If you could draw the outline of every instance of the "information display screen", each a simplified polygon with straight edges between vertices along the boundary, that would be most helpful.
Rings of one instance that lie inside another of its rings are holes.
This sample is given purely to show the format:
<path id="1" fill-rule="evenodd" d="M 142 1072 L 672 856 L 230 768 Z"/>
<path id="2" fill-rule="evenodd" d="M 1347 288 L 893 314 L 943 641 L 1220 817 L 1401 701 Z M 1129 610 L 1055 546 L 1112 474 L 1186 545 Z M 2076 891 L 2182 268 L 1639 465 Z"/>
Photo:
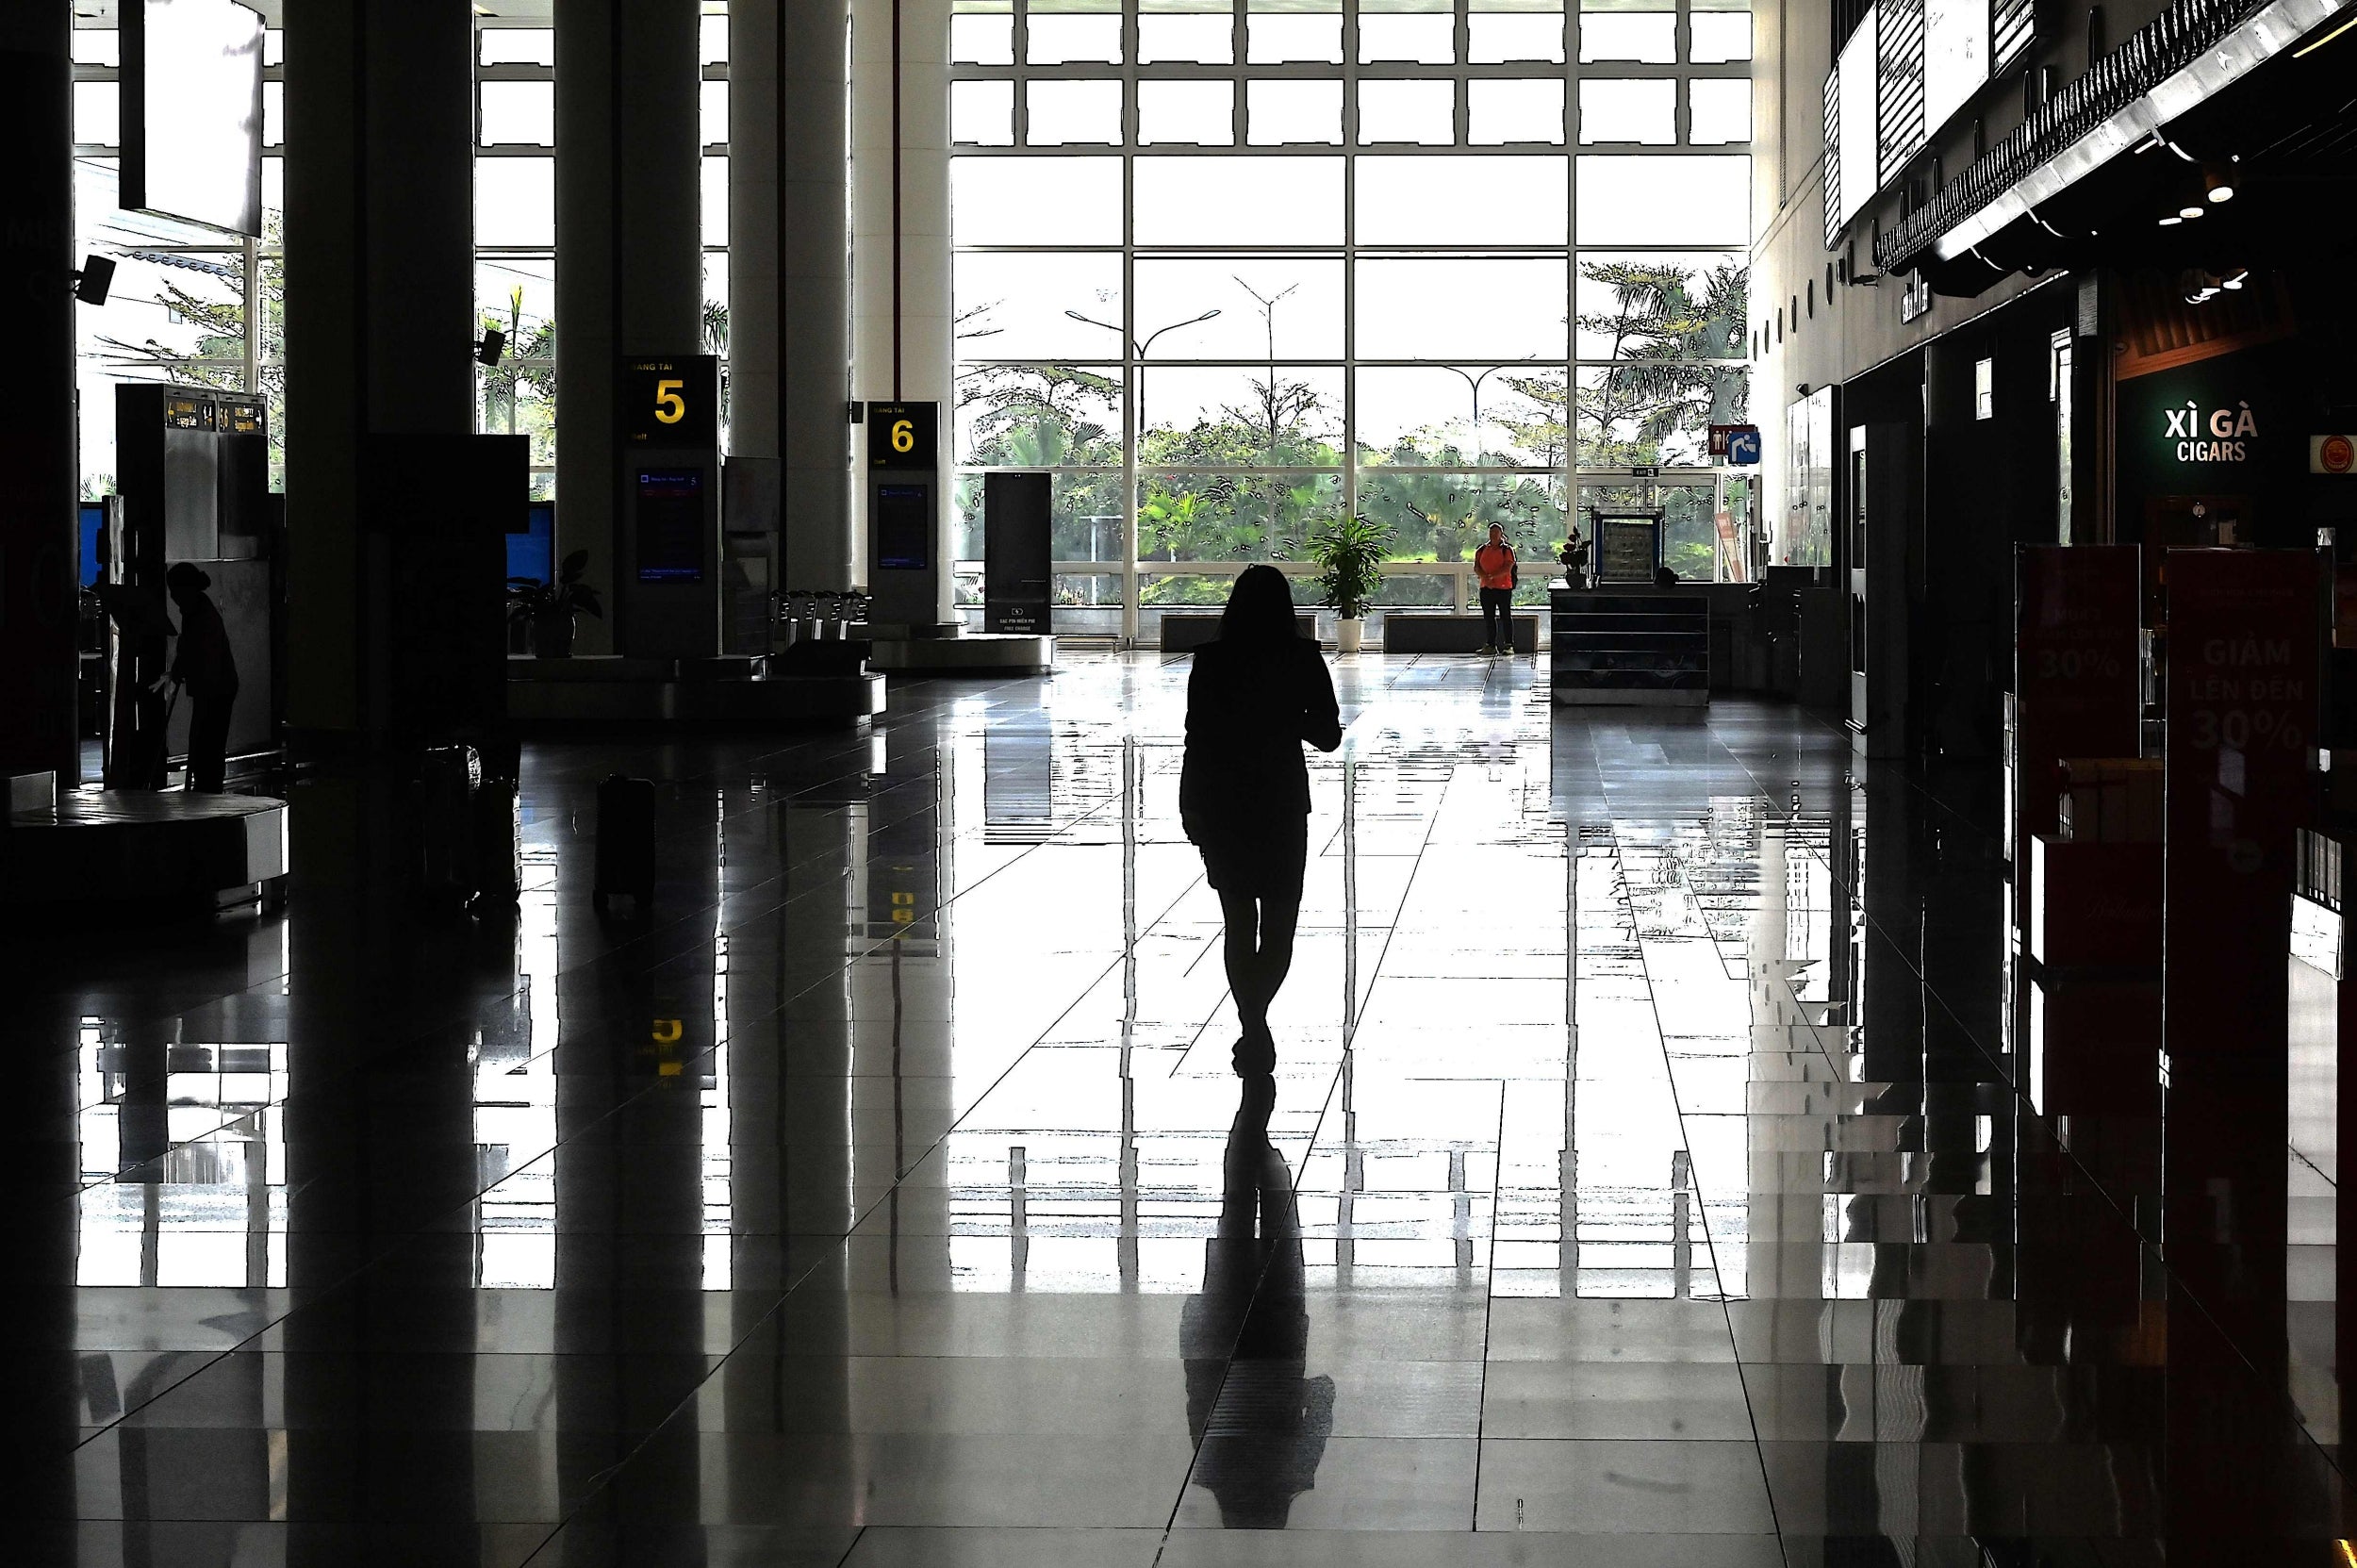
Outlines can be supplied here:
<path id="1" fill-rule="evenodd" d="M 1621 583 L 1652 583 L 1660 561 L 1660 521 L 1653 516 L 1632 517 L 1598 516 L 1595 526 L 1597 541 L 1597 574 L 1599 581 Z"/>
<path id="2" fill-rule="evenodd" d="M 79 582 L 84 587 L 94 586 L 102 580 L 103 568 L 100 556 L 101 542 L 106 525 L 106 508 L 103 503 L 84 502 L 78 507 L 79 562 Z"/>
<path id="3" fill-rule="evenodd" d="M 262 66 L 264 25 L 260 14 L 231 0 L 125 0 L 119 9 L 124 35 L 122 206 L 147 211 L 258 239 L 261 233 Z"/>
<path id="4" fill-rule="evenodd" d="M 506 576 L 510 579 L 528 578 L 544 583 L 554 582 L 553 534 L 553 502 L 535 502 L 525 508 L 526 525 L 525 532 L 505 534 Z"/>
<path id="5" fill-rule="evenodd" d="M 706 569 L 705 516 L 702 471 L 692 469 L 641 469 L 635 474 L 636 579 L 642 583 L 701 583 Z"/>
<path id="6" fill-rule="evenodd" d="M 1924 42 L 1924 109 L 1927 133 L 1936 135 L 1943 124 L 1969 101 L 1988 76 L 1990 11 L 1988 0 L 1925 0 Z"/>
<path id="7" fill-rule="evenodd" d="M 877 565 L 882 569 L 921 570 L 929 569 L 932 528 L 929 485 L 882 485 L 876 488 L 876 518 Z"/>

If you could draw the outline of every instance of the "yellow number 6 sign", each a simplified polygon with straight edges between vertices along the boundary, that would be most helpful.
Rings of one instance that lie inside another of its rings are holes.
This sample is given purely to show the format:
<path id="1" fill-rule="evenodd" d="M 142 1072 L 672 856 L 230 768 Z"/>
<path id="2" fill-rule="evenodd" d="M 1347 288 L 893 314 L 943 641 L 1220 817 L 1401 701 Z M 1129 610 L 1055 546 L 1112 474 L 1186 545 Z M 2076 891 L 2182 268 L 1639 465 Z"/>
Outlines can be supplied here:
<path id="1" fill-rule="evenodd" d="M 913 421 L 903 418 L 895 421 L 890 428 L 890 444 L 894 452 L 904 454 L 911 452 L 916 443 Z"/>
<path id="2" fill-rule="evenodd" d="M 666 378 L 657 381 L 655 388 L 655 419 L 664 424 L 677 424 L 684 418 L 686 410 L 682 391 L 684 386 L 684 379 Z"/>

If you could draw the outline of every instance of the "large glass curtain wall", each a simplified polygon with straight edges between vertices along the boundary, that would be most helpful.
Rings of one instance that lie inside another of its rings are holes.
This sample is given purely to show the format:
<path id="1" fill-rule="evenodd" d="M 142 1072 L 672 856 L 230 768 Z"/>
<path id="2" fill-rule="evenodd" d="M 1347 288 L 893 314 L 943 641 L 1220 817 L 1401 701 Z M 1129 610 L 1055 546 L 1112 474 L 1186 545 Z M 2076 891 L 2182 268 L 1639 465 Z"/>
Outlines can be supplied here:
<path id="1" fill-rule="evenodd" d="M 1505 524 L 1527 561 L 1550 562 L 1574 507 L 1633 501 L 1632 470 L 1660 469 L 1672 565 L 1690 578 L 1724 570 L 1714 516 L 1726 498 L 1706 455 L 1706 426 L 1740 419 L 1745 402 L 1743 254 L 1748 239 L 1751 18 L 1740 0 L 1617 0 L 1571 11 L 1554 0 L 956 0 L 951 114 L 962 576 L 969 591 L 979 573 L 981 474 L 998 469 L 1053 473 L 1061 626 L 1133 633 L 1162 606 L 1217 602 L 1243 563 L 1278 562 L 1309 598 L 1304 542 L 1324 522 L 1358 512 L 1397 529 L 1384 604 L 1464 603 L 1470 555 L 1492 521 Z"/>

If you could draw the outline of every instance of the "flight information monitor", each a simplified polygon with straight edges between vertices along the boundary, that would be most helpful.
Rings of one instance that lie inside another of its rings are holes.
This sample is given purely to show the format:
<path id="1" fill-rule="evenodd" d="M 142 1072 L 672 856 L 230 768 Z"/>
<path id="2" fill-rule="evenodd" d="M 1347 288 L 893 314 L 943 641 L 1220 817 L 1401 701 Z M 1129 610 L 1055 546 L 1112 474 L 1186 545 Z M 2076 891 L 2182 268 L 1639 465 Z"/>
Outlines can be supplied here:
<path id="1" fill-rule="evenodd" d="M 83 502 L 78 506 L 79 556 L 79 582 L 86 587 L 93 586 L 102 580 L 101 541 L 105 532 L 107 508 L 103 502 Z"/>
<path id="2" fill-rule="evenodd" d="M 925 570 L 930 567 L 932 520 L 930 486 L 891 484 L 877 487 L 875 531 L 878 566 L 885 569 Z"/>
<path id="3" fill-rule="evenodd" d="M 640 583 L 702 583 L 706 571 L 704 475 L 700 469 L 642 469 L 636 471 L 636 576 Z"/>
<path id="4" fill-rule="evenodd" d="M 510 579 L 528 578 L 544 583 L 554 582 L 553 534 L 553 502 L 535 502 L 526 506 L 526 531 L 505 535 L 506 576 Z"/>

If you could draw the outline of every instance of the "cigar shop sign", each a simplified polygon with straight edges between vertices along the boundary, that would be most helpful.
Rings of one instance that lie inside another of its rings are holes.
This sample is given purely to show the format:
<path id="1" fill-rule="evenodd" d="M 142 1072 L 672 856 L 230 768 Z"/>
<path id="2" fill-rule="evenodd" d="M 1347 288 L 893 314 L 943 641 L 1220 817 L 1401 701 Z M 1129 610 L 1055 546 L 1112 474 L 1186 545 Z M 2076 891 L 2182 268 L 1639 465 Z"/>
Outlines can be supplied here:
<path id="1" fill-rule="evenodd" d="M 2263 467 L 2274 467 L 2286 443 L 2279 425 L 2282 400 L 2270 391 L 2267 367 L 2244 352 L 2122 381 L 2118 388 L 2122 466 L 2140 473 L 2148 488 L 2164 493 L 2235 490 L 2256 481 Z"/>
<path id="2" fill-rule="evenodd" d="M 2250 444 L 2258 435 L 2258 421 L 2247 400 L 2233 405 L 2203 408 L 2198 400 L 2189 400 L 2181 407 L 2162 409 L 2167 438 L 2174 442 L 2174 460 L 2183 464 L 2243 463 L 2250 456 Z"/>

